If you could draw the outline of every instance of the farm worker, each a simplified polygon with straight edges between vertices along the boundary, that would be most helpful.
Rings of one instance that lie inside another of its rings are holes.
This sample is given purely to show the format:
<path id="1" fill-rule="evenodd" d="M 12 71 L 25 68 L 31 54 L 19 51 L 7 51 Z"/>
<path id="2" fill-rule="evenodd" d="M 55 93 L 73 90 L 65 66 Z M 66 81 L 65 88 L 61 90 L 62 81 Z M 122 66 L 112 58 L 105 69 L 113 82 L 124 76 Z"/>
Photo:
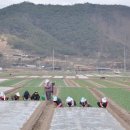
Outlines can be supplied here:
<path id="1" fill-rule="evenodd" d="M 51 98 L 52 96 L 55 83 L 51 83 L 49 79 L 46 79 L 44 83 L 44 87 L 46 98 L 47 100 L 51 100 Z"/>
<path id="2" fill-rule="evenodd" d="M 10 98 L 13 100 L 19 100 L 20 96 L 20 93 L 18 92 L 16 93 L 15 94 L 15 95 Z"/>
<path id="3" fill-rule="evenodd" d="M 40 100 L 40 96 L 38 92 L 36 91 L 32 94 L 31 99 L 32 100 Z"/>
<path id="4" fill-rule="evenodd" d="M 6 96 L 5 96 L 4 92 L 0 92 L 0 100 L 6 100 Z"/>
<path id="5" fill-rule="evenodd" d="M 89 105 L 86 98 L 82 97 L 80 100 L 80 105 L 83 107 L 89 107 Z"/>
<path id="6" fill-rule="evenodd" d="M 101 99 L 99 103 L 99 107 L 106 108 L 108 104 L 107 98 L 105 97 L 101 98 Z"/>
<path id="7" fill-rule="evenodd" d="M 66 104 L 70 107 L 76 106 L 76 102 L 72 97 L 68 96 L 66 99 Z"/>
<path id="8" fill-rule="evenodd" d="M 23 100 L 29 100 L 30 98 L 30 92 L 29 94 L 28 90 L 26 90 L 23 95 Z"/>
<path id="9" fill-rule="evenodd" d="M 62 107 L 63 106 L 62 102 L 60 98 L 56 96 L 53 96 L 53 101 L 56 107 Z"/>

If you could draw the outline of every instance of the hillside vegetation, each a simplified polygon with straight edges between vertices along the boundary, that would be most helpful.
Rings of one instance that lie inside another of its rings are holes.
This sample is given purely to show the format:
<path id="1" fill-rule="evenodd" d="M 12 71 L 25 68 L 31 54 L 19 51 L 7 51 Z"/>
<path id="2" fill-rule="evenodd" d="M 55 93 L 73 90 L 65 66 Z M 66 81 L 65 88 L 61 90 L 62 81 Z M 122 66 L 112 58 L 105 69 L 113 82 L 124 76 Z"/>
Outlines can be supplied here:
<path id="1" fill-rule="evenodd" d="M 123 56 L 124 44 L 126 47 L 129 54 L 130 46 L 129 42 L 130 40 L 130 7 L 120 6 L 94 5 L 89 3 L 83 4 L 79 4 L 71 6 L 47 5 L 35 5 L 31 3 L 24 2 L 20 4 L 10 6 L 0 10 L 0 35 L 5 34 L 8 38 L 8 44 L 13 48 L 14 48 L 26 51 L 30 53 L 42 55 L 46 56 L 52 54 L 52 49 L 55 48 L 55 54 L 60 55 L 64 55 L 85 56 L 91 58 L 95 58 L 99 57 L 106 58 L 122 58 Z"/>

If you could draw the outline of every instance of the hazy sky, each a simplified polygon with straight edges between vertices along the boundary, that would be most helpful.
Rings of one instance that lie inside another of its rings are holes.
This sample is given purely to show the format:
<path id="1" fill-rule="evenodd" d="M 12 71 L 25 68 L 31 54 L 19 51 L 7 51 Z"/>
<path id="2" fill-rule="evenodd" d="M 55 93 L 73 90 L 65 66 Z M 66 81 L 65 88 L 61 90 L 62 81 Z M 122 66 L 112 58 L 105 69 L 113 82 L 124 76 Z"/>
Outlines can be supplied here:
<path id="1" fill-rule="evenodd" d="M 123 5 L 130 6 L 130 0 L 0 0 L 0 8 L 2 8 L 8 6 L 12 4 L 21 3 L 19 2 L 27 1 L 32 2 L 36 4 L 55 4 L 66 5 L 70 4 L 69 5 L 71 4 L 82 3 L 87 3 L 87 2 L 95 4 L 110 4 L 114 5 L 112 4 Z"/>

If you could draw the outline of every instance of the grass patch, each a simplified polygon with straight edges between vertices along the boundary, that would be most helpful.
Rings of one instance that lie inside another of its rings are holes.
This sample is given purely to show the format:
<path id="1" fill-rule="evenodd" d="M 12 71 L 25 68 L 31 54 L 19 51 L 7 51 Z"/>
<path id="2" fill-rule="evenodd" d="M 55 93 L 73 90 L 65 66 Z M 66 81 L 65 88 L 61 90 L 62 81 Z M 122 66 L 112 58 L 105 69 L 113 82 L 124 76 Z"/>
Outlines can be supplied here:
<path id="1" fill-rule="evenodd" d="M 93 80 L 94 82 L 102 85 L 109 88 L 122 87 L 120 85 L 109 82 L 108 82 L 104 80 L 101 79 L 97 80 Z"/>
<path id="2" fill-rule="evenodd" d="M 128 111 L 130 111 L 130 92 L 129 91 L 122 88 L 102 88 L 100 89 L 104 94 L 105 92 L 106 96 L 110 98 L 118 104 L 123 108 L 127 110 Z"/>
<path id="3" fill-rule="evenodd" d="M 88 80 L 81 80 L 79 79 L 74 81 L 76 82 L 82 87 L 94 87 L 93 83 L 92 85 Z"/>
<path id="4" fill-rule="evenodd" d="M 8 87 L 16 84 L 17 83 L 18 83 L 24 79 L 9 79 L 11 80 L 7 80 L 5 81 L 0 83 L 0 86 L 4 87 Z"/>
<path id="5" fill-rule="evenodd" d="M 56 83 L 54 84 L 58 87 L 67 87 L 63 79 L 53 79 L 51 80 Z"/>
<path id="6" fill-rule="evenodd" d="M 23 86 L 25 87 L 40 87 L 40 85 L 43 81 L 43 79 L 34 79 L 30 81 Z"/>

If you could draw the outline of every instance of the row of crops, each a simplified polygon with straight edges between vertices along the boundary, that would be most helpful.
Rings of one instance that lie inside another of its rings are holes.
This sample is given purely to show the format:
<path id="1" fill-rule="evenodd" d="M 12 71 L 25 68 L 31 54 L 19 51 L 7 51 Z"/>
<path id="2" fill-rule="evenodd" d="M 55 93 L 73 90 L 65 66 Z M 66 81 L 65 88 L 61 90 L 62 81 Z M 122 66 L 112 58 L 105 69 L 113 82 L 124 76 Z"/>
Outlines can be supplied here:
<path id="1" fill-rule="evenodd" d="M 80 86 L 82 87 L 73 87 L 67 84 L 64 79 L 52 79 L 53 83 L 54 81 L 56 85 L 59 89 L 59 97 L 62 99 L 63 103 L 64 103 L 67 96 L 71 96 L 72 97 L 76 100 L 77 104 L 77 106 L 79 106 L 79 102 L 81 97 L 86 97 L 88 101 L 93 107 L 97 107 L 97 101 L 95 97 L 91 94 L 88 88 L 95 87 L 97 87 L 98 90 L 103 92 L 107 97 L 111 99 L 123 108 L 127 110 L 128 111 L 130 111 L 130 94 L 129 86 L 130 82 L 128 78 L 126 79 L 122 78 L 124 79 L 119 78 L 119 80 L 115 79 L 115 80 L 111 78 L 112 79 L 107 79 L 103 80 L 99 79 L 94 79 L 88 80 L 90 79 L 85 80 L 77 79 L 73 79 L 75 83 L 76 82 Z M 42 87 L 43 81 L 43 79 L 37 78 L 33 79 L 28 79 L 25 83 L 22 88 L 19 89 L 19 91 L 21 95 L 23 94 L 25 90 L 28 90 L 30 93 L 31 94 L 36 91 L 38 91 L 41 97 L 43 96 L 44 92 L 43 85 Z M 25 80 L 26 79 L 9 79 L 11 80 L 6 80 L 0 83 L 0 87 L 7 87 L 11 86 L 11 87 L 15 86 L 15 84 L 19 83 Z"/>

